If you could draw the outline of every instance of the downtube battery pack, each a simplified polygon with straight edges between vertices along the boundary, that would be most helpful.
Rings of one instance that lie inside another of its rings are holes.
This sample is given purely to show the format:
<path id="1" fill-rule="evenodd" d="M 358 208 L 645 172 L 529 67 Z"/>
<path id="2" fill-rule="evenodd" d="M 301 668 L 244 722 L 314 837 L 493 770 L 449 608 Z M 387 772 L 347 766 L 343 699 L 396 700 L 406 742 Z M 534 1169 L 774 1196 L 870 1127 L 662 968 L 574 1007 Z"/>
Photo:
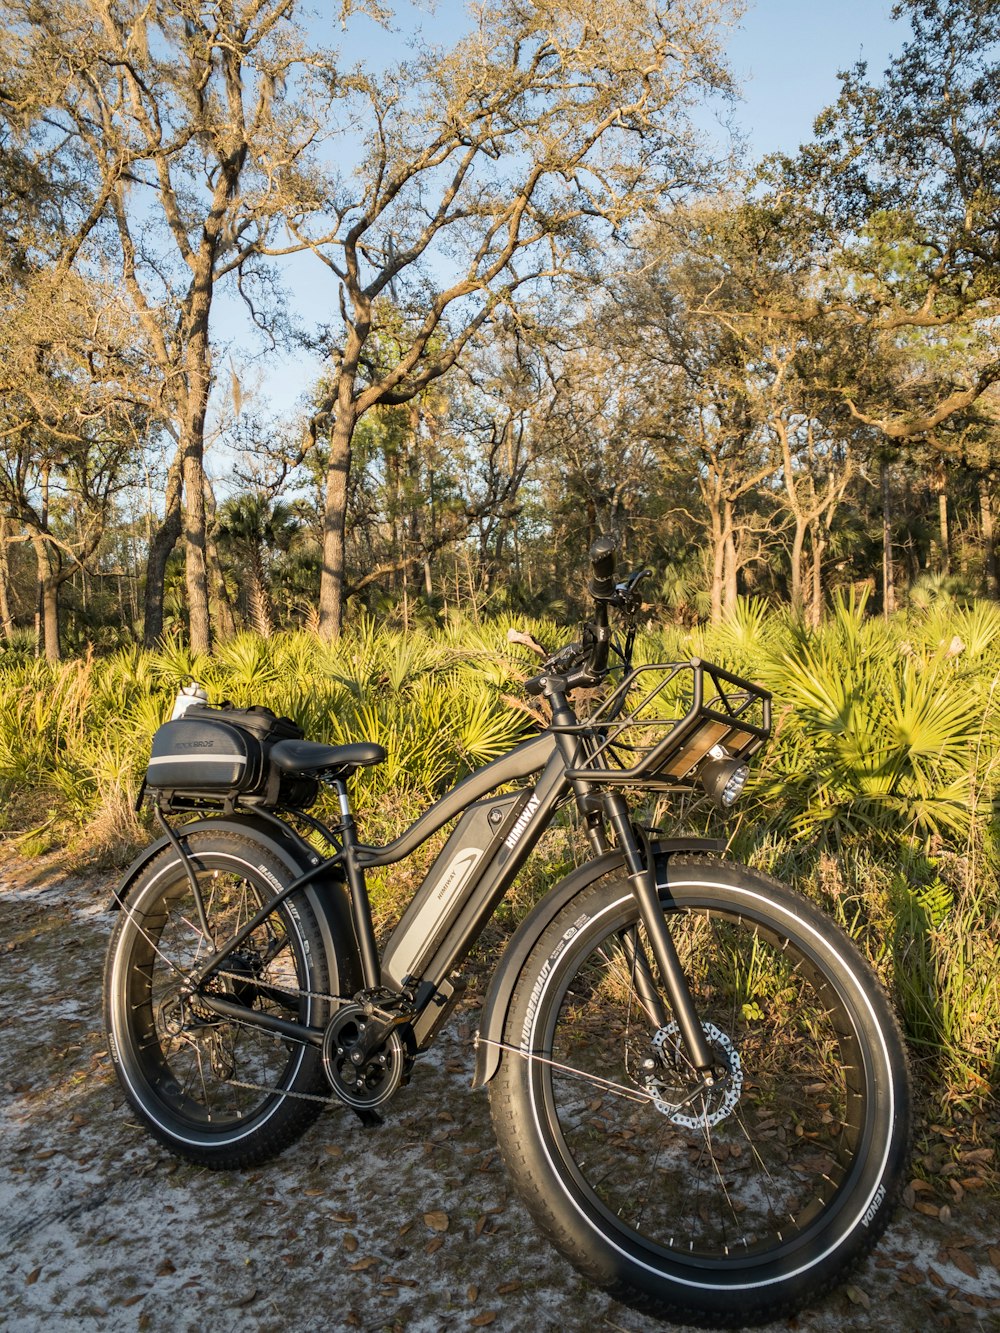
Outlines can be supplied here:
<path id="1" fill-rule="evenodd" d="M 479 884 L 505 839 L 510 835 L 518 814 L 528 799 L 528 793 L 521 791 L 493 797 L 470 806 L 460 818 L 422 885 L 403 914 L 384 951 L 382 960 L 383 982 L 388 985 L 403 986 L 409 979 L 421 977 L 443 941 L 465 911 L 474 910 Z"/>
<path id="2" fill-rule="evenodd" d="M 270 761 L 270 748 L 280 740 L 304 738 L 302 730 L 290 719 L 279 717 L 266 707 L 254 706 L 242 709 L 226 705 L 216 708 L 201 704 L 189 707 L 183 715 L 160 726 L 153 736 L 151 755 L 145 779 L 145 789 L 158 800 L 162 809 L 221 808 L 231 811 L 238 803 L 265 808 L 283 807 L 304 808 L 314 801 L 319 787 L 314 779 L 280 772 Z"/>

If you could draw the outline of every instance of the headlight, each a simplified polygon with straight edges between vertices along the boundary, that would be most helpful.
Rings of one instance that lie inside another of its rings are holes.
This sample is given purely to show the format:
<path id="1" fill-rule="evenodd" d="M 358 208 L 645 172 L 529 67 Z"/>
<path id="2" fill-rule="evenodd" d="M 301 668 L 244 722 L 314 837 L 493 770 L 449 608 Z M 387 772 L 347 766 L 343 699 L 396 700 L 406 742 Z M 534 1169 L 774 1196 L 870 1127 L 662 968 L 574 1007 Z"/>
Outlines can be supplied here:
<path id="1" fill-rule="evenodd" d="M 735 759 L 725 754 L 719 746 L 714 748 L 722 753 L 711 752 L 699 769 L 698 780 L 712 800 L 720 810 L 726 810 L 732 806 L 742 791 L 749 773 L 749 765 L 744 761 Z"/>

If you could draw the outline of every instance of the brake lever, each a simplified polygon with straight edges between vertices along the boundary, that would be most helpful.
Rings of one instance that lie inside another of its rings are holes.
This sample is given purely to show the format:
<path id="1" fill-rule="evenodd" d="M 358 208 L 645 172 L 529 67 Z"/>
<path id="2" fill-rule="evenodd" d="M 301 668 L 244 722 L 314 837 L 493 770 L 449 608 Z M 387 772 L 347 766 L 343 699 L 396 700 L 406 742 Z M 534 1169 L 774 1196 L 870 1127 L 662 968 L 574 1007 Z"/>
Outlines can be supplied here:
<path id="1" fill-rule="evenodd" d="M 628 613 L 633 613 L 642 607 L 641 598 L 637 598 L 636 589 L 641 581 L 652 574 L 653 570 L 649 567 L 644 567 L 632 573 L 625 581 L 616 586 L 614 605 Z"/>

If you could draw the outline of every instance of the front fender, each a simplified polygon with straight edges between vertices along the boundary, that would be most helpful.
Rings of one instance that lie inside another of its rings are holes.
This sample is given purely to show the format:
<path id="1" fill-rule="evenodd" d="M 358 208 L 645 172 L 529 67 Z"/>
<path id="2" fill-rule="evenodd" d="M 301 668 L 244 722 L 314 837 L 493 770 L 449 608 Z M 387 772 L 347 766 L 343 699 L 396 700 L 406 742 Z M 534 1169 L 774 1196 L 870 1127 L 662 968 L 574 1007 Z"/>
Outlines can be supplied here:
<path id="1" fill-rule="evenodd" d="M 621 851 L 612 850 L 574 870 L 545 895 L 520 924 L 508 943 L 493 977 L 482 1008 L 476 1042 L 477 1056 L 472 1088 L 484 1086 L 494 1075 L 499 1064 L 504 1027 L 516 981 L 538 937 L 555 915 L 574 897 L 605 875 L 626 871 Z M 725 841 L 692 837 L 660 839 L 651 844 L 654 860 L 658 862 L 676 853 L 697 852 L 721 854 L 726 848 Z"/>
<path id="2" fill-rule="evenodd" d="M 330 875 L 310 882 L 302 891 L 316 918 L 337 994 L 353 995 L 364 984 L 346 884 L 339 868 L 331 868 Z M 318 852 L 291 830 L 251 815 L 211 818 L 185 823 L 175 831 L 182 842 L 197 833 L 232 834 L 255 841 L 280 860 L 292 876 L 296 877 L 317 865 L 322 859 Z M 144 869 L 163 849 L 170 846 L 170 840 L 165 836 L 143 850 L 127 869 L 114 890 L 108 911 L 120 911 Z"/>

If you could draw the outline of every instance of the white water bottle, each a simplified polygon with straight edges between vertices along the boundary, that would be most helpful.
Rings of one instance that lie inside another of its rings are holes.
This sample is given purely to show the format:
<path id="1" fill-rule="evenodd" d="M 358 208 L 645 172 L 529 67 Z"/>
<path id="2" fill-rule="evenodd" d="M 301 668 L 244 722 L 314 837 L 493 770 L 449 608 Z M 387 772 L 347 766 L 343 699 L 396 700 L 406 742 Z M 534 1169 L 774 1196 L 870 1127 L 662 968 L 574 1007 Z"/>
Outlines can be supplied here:
<path id="1" fill-rule="evenodd" d="M 170 720 L 176 720 L 182 717 L 193 705 L 208 704 L 208 694 L 197 682 L 192 681 L 190 685 L 181 688 L 176 697 Z"/>

